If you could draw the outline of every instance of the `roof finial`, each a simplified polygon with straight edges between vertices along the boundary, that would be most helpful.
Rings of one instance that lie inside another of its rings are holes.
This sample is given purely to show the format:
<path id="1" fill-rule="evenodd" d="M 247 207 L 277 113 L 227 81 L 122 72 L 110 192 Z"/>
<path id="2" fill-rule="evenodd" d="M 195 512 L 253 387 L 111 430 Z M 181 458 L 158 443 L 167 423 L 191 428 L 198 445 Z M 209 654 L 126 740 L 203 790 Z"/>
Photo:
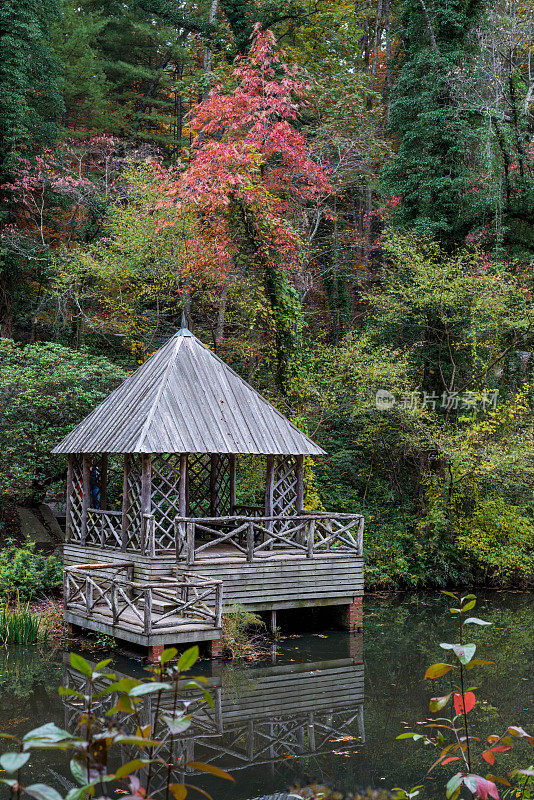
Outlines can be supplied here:
<path id="1" fill-rule="evenodd" d="M 191 332 L 188 327 L 187 318 L 185 308 L 182 309 L 181 323 L 181 327 L 179 331 L 174 336 L 194 336 Z"/>

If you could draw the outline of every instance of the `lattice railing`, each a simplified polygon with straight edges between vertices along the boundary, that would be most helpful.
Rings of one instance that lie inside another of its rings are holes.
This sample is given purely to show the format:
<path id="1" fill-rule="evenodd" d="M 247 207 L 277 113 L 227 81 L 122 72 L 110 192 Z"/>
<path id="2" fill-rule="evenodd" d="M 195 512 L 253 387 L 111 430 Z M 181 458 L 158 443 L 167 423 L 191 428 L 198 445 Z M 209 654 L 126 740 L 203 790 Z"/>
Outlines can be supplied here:
<path id="1" fill-rule="evenodd" d="M 363 552 L 363 533 L 364 519 L 361 515 L 337 514 L 326 512 L 313 512 L 289 517 L 243 517 L 205 518 L 201 519 L 177 517 L 175 521 L 176 549 L 177 556 L 188 564 L 192 564 L 203 553 L 209 557 L 226 556 L 232 551 L 244 554 L 249 562 L 258 557 L 265 557 L 284 550 L 299 551 L 308 558 L 313 558 L 316 553 L 342 549 L 355 552 L 361 556 Z"/>
<path id="2" fill-rule="evenodd" d="M 222 582 L 187 573 L 177 578 L 163 578 L 156 582 L 140 583 L 133 581 L 133 563 L 129 562 L 119 566 L 115 564 L 79 565 L 64 568 L 64 610 L 81 614 L 86 618 L 95 618 L 102 622 L 120 627 L 121 622 L 138 628 L 147 636 L 154 632 L 178 628 L 195 622 L 217 627 L 221 626 L 222 606 Z"/>
<path id="3" fill-rule="evenodd" d="M 296 457 L 291 455 L 277 457 L 275 464 L 275 468 L 273 492 L 273 516 L 278 518 L 290 516 L 297 512 L 297 486 L 296 463 Z"/>
<path id="4" fill-rule="evenodd" d="M 212 468 L 213 474 L 210 480 L 214 483 L 213 490 L 216 506 L 211 513 L 218 515 L 231 514 L 231 501 L 230 497 L 231 489 L 231 475 L 230 456 L 223 454 L 216 456 L 212 464 Z"/>
<path id="5" fill-rule="evenodd" d="M 86 544 L 100 547 L 113 549 L 122 547 L 122 512 L 102 509 L 88 508 L 87 513 L 87 531 Z"/>
<path id="6" fill-rule="evenodd" d="M 180 481 L 180 454 L 159 454 L 152 456 L 151 466 L 152 472 L 151 477 L 152 497 L 151 495 L 152 512 L 154 516 L 155 535 L 158 549 L 163 551 L 174 548 L 174 518 L 179 507 Z"/>
<path id="7" fill-rule="evenodd" d="M 190 516 L 197 517 L 202 517 L 209 513 L 210 504 L 209 493 L 211 470 L 211 460 L 209 455 L 201 453 L 199 454 L 189 454 L 187 467 L 188 473 L 188 497 L 187 502 Z"/>

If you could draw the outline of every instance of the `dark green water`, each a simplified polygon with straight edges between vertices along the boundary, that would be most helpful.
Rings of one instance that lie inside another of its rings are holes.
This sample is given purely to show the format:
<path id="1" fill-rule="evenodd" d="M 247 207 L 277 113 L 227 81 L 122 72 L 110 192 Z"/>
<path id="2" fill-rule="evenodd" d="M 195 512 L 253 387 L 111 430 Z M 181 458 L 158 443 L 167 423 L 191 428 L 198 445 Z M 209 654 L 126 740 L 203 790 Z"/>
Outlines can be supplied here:
<path id="1" fill-rule="evenodd" d="M 210 718 L 203 716 L 179 746 L 183 760 L 205 760 L 232 772 L 235 784 L 192 773 L 186 780 L 209 791 L 216 800 L 257 798 L 283 792 L 295 782 L 326 781 L 345 793 L 369 786 L 378 788 L 419 784 L 434 754 L 417 745 L 394 738 L 408 726 L 427 717 L 428 700 L 436 687 L 422 680 L 426 665 L 444 659 L 438 642 L 457 640 L 444 596 L 412 596 L 366 599 L 363 637 L 327 630 L 286 637 L 270 652 L 254 663 L 201 661 L 197 670 L 209 678 L 217 712 Z M 533 728 L 531 665 L 534 660 L 534 596 L 530 593 L 492 593 L 479 598 L 477 613 L 494 624 L 487 628 L 471 628 L 470 640 L 477 642 L 479 657 L 495 660 L 495 666 L 471 672 L 479 697 L 487 701 L 472 713 L 472 720 L 483 735 L 500 731 L 510 724 Z M 0 649 L 0 699 L 1 731 L 19 734 L 50 720 L 62 727 L 75 725 L 76 709 L 58 696 L 57 686 L 79 679 L 69 670 L 67 652 L 23 647 Z M 39 752 L 32 757 L 27 778 L 52 784 L 64 795 L 72 784 L 67 762 L 61 755 Z M 113 666 L 118 673 L 141 677 L 144 666 L 138 661 L 116 655 Z M 434 785 L 441 788 L 445 769 L 434 777 Z M 101 652 L 87 656 L 96 660 L 105 656 Z"/>

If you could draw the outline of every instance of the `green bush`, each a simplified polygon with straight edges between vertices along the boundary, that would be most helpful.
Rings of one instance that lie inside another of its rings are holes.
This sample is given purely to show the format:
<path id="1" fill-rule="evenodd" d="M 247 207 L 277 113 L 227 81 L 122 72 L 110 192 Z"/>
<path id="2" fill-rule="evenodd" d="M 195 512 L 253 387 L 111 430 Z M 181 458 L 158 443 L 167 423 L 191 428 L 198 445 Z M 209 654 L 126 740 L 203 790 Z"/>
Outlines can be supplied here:
<path id="1" fill-rule="evenodd" d="M 35 552 L 35 544 L 30 542 L 20 545 L 11 540 L 7 540 L 6 544 L 0 551 L 0 598 L 4 599 L 18 595 L 21 600 L 28 601 L 55 592 L 62 586 L 62 566 L 59 559 L 55 555 L 46 556 Z"/>
<path id="2" fill-rule="evenodd" d="M 459 518 L 458 523 L 460 534 L 458 540 L 461 549 L 484 573 L 485 579 L 500 583 L 532 581 L 534 573 L 534 525 L 531 517 L 524 514 L 521 509 L 510 505 L 501 498 L 494 496 L 480 500 L 471 516 L 467 518 Z"/>
<path id="3" fill-rule="evenodd" d="M 65 457 L 51 454 L 52 448 L 126 377 L 127 373 L 104 358 L 90 354 L 83 350 L 78 351 L 53 343 L 39 343 L 23 346 L 7 339 L 0 339 L 0 506 L 35 505 L 44 501 L 47 491 L 62 480 L 65 473 Z"/>
<path id="4" fill-rule="evenodd" d="M 257 637 L 251 632 L 255 628 L 259 628 L 264 627 L 264 623 L 259 616 L 251 612 L 246 611 L 241 605 L 235 604 L 223 615 L 222 626 L 222 641 L 224 650 L 228 652 L 233 658 L 246 656 L 249 650 L 253 645 Z"/>

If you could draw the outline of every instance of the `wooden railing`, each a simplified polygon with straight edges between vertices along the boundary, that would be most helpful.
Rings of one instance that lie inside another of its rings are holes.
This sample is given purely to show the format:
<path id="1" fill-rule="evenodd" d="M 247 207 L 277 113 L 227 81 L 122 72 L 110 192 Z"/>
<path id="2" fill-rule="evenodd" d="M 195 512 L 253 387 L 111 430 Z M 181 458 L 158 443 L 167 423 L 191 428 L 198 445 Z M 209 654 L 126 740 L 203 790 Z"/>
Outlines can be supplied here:
<path id="1" fill-rule="evenodd" d="M 191 565 L 200 553 L 211 550 L 210 556 L 216 555 L 216 548 L 221 555 L 221 546 L 225 545 L 244 554 L 248 560 L 289 549 L 300 551 L 310 559 L 317 553 L 340 548 L 355 551 L 362 556 L 364 518 L 360 515 L 326 512 L 303 512 L 294 516 L 259 516 L 260 507 L 246 506 L 248 514 L 236 516 L 202 518 L 176 517 L 174 524 L 174 546 L 177 559 Z M 169 554 L 173 548 L 172 541 L 167 533 L 160 533 L 155 524 L 154 514 L 142 514 L 140 534 L 126 537 L 122 527 L 121 512 L 89 508 L 87 516 L 87 538 L 80 543 L 101 548 L 139 554 L 150 557 Z"/>
<path id="2" fill-rule="evenodd" d="M 87 531 L 85 540 L 85 544 L 105 548 L 120 548 L 122 545 L 122 511 L 117 511 L 91 508 L 87 508 Z"/>
<path id="3" fill-rule="evenodd" d="M 176 556 L 187 565 L 192 565 L 201 553 L 211 550 L 210 557 L 237 551 L 245 555 L 247 561 L 251 562 L 256 558 L 286 550 L 301 551 L 306 557 L 311 558 L 318 553 L 342 549 L 349 550 L 361 556 L 363 552 L 363 533 L 364 519 L 361 515 L 335 514 L 328 512 L 311 512 L 289 517 L 248 517 L 194 518 L 176 517 L 175 522 Z"/>
<path id="4" fill-rule="evenodd" d="M 163 630 L 173 629 L 199 622 L 214 627 L 220 627 L 222 614 L 222 582 L 187 573 L 181 574 L 179 578 L 161 578 L 156 582 L 138 583 L 133 580 L 133 562 L 123 564 L 107 563 L 66 567 L 64 571 L 64 606 L 67 611 L 81 614 L 85 618 L 95 618 L 110 625 L 127 624 L 139 628 L 146 635 Z"/>

